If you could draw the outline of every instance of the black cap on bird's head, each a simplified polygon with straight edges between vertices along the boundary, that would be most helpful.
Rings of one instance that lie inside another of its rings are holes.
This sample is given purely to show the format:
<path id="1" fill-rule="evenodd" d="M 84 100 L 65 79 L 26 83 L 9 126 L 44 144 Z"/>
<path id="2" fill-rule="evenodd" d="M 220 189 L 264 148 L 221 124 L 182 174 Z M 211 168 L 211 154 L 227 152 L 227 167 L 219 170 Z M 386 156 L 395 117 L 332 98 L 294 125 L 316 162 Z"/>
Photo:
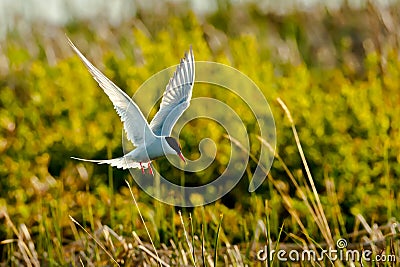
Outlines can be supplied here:
<path id="1" fill-rule="evenodd" d="M 179 143 L 175 138 L 171 137 L 165 137 L 166 140 L 169 146 L 175 151 L 176 151 L 177 155 L 186 163 L 186 161 L 181 152 L 181 147 Z"/>

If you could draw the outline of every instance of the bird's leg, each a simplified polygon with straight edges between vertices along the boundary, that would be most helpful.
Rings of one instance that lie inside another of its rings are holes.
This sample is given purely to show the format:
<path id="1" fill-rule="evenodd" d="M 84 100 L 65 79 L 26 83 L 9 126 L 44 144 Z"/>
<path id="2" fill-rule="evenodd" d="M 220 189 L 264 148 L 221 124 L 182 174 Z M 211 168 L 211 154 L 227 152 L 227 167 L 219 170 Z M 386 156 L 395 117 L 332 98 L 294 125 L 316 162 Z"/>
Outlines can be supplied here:
<path id="1" fill-rule="evenodd" d="M 142 162 L 140 162 L 140 166 L 142 171 L 142 174 L 145 174 L 144 167 L 143 168 Z"/>
<path id="2" fill-rule="evenodd" d="M 148 162 L 149 173 L 152 175 L 153 175 L 153 172 L 151 166 L 151 162 Z"/>

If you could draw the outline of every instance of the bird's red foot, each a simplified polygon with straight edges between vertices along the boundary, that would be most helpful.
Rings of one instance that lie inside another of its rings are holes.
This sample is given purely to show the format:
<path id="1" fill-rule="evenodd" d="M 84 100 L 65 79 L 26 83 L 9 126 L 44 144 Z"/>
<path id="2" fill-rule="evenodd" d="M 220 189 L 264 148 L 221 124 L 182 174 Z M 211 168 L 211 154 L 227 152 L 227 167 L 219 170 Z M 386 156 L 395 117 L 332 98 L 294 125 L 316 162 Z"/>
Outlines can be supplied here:
<path id="1" fill-rule="evenodd" d="M 145 171 L 143 166 L 141 162 L 140 161 L 140 165 L 142 173 L 143 174 L 145 174 Z"/>
<path id="2" fill-rule="evenodd" d="M 148 163 L 149 172 L 152 176 L 153 174 L 153 172 L 151 166 L 151 162 Z"/>

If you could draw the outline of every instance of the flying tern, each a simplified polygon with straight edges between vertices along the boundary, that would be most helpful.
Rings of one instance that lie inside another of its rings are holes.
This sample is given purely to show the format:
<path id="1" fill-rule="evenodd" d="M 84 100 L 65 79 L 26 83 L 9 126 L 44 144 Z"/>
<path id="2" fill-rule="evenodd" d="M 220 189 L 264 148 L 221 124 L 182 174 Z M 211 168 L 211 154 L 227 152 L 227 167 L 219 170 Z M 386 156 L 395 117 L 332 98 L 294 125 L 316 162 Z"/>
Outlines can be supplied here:
<path id="1" fill-rule="evenodd" d="M 74 51 L 85 65 L 93 77 L 110 99 L 123 124 L 128 140 L 131 141 L 136 148 L 123 156 L 118 158 L 103 160 L 93 160 L 71 157 L 73 159 L 101 164 L 109 164 L 114 167 L 125 169 L 132 168 L 140 168 L 143 174 L 146 172 L 143 170 L 149 168 L 149 173 L 153 174 L 151 167 L 151 161 L 160 157 L 166 156 L 167 154 L 178 155 L 182 161 L 186 162 L 185 158 L 183 157 L 180 144 L 176 139 L 170 136 L 172 129 L 176 122 L 185 110 L 189 107 L 193 88 L 195 73 L 195 65 L 193 53 L 191 45 L 189 50 L 181 60 L 172 77 L 167 84 L 160 106 L 159 110 L 149 125 L 139 108 L 131 98 L 88 61 L 86 57 L 82 54 L 69 38 L 67 38 L 70 45 Z"/>

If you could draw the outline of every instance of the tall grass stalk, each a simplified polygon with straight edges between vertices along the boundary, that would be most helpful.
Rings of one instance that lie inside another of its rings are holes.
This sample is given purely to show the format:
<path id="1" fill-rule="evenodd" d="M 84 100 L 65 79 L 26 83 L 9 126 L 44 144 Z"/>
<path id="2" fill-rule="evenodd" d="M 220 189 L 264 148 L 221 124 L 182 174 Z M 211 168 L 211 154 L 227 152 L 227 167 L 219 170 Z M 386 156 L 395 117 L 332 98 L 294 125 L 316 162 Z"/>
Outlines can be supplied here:
<path id="1" fill-rule="evenodd" d="M 284 227 L 284 223 L 283 222 L 279 232 L 275 246 L 275 251 L 278 251 L 279 246 L 280 242 L 281 235 L 283 231 Z M 274 254 L 272 259 L 270 267 L 271 266 L 275 266 L 273 265 L 276 258 L 276 254 Z M 269 259 L 269 254 L 268 257 Z"/>
<path id="2" fill-rule="evenodd" d="M 191 239 L 192 249 L 193 247 L 192 252 L 192 256 L 194 260 L 194 263 L 196 263 L 195 250 L 195 239 L 194 228 L 192 215 L 193 214 L 189 213 L 189 220 L 191 228 L 190 227 L 191 231 L 191 233 L 192 241 Z"/>
<path id="3" fill-rule="evenodd" d="M 114 197 L 114 186 L 113 171 L 113 167 L 110 165 L 108 165 L 108 176 L 109 192 L 110 198 L 109 196 L 110 206 L 109 214 L 110 218 L 110 226 L 113 227 L 114 227 L 115 210 Z M 108 159 L 112 159 L 112 148 L 110 144 L 110 142 L 108 146 L 107 144 L 107 157 Z"/>
<path id="4" fill-rule="evenodd" d="M 166 217 L 165 210 L 163 207 L 163 203 L 158 200 L 161 198 L 161 186 L 160 175 L 156 172 L 153 177 L 154 179 L 154 191 L 156 198 L 153 198 L 153 206 L 155 210 L 154 217 L 154 228 L 158 238 L 155 237 L 155 242 L 158 246 L 163 238 L 164 239 L 166 231 L 165 219 Z M 157 230 L 158 227 L 158 232 Z"/>
<path id="5" fill-rule="evenodd" d="M 128 187 L 132 198 L 137 209 L 141 220 L 145 228 L 145 229 L 150 241 L 155 253 L 156 258 L 160 266 L 162 265 L 161 260 L 157 252 L 157 250 L 152 239 L 147 227 L 147 226 L 142 215 L 135 197 L 134 196 L 133 192 L 129 183 L 126 179 L 125 181 Z"/>
<path id="6" fill-rule="evenodd" d="M 266 222 L 266 226 L 265 233 L 267 241 L 267 259 L 265 262 L 266 266 L 273 266 L 271 265 L 272 263 L 270 257 L 270 253 L 272 244 L 272 240 L 270 234 L 270 213 L 268 205 L 268 200 L 265 200 L 265 204 Z"/>
<path id="7" fill-rule="evenodd" d="M 321 229 L 321 233 L 324 235 L 325 239 L 330 246 L 333 247 L 334 243 L 331 233 L 330 228 L 325 215 L 318 193 L 315 186 L 314 181 L 306 160 L 300 141 L 293 119 L 289 110 L 283 101 L 279 97 L 277 100 L 278 102 L 284 110 L 290 122 L 295 139 L 299 153 L 305 169 L 310 184 L 316 201 L 317 201 L 317 206 L 316 211 L 318 220 L 322 220 L 321 225 L 325 226 Z"/>
<path id="8" fill-rule="evenodd" d="M 190 256 L 193 265 L 196 266 L 196 262 L 194 252 L 193 241 L 191 244 L 189 240 L 189 239 L 184 222 L 181 212 L 182 211 L 178 211 L 178 212 L 183 229 L 184 233 L 185 239 L 189 248 L 191 257 Z"/>
<path id="9" fill-rule="evenodd" d="M 204 233 L 204 226 L 205 225 L 201 224 L 201 251 L 202 255 L 203 267 L 206 267 L 206 263 L 205 250 Z"/>
<path id="10" fill-rule="evenodd" d="M 218 257 L 218 244 L 220 231 L 222 223 L 223 218 L 223 214 L 220 215 L 220 220 L 218 226 L 216 235 L 215 239 L 214 250 L 214 267 L 217 267 Z"/>
<path id="11" fill-rule="evenodd" d="M 265 147 L 269 148 L 274 153 L 275 157 L 282 165 L 285 171 L 305 204 L 323 236 L 329 246 L 333 247 L 334 243 L 330 229 L 317 191 L 300 143 L 298 135 L 289 110 L 281 99 L 278 99 L 279 104 L 281 105 L 289 119 L 299 152 L 304 166 L 306 170 L 308 181 L 311 186 L 311 190 L 305 182 L 305 192 L 302 188 L 277 152 L 269 144 L 266 140 L 258 136 L 258 138 Z M 315 241 L 310 236 L 306 227 L 305 227 L 292 203 L 293 199 L 284 192 L 277 182 L 258 160 L 255 155 L 242 146 L 242 144 L 237 140 L 228 136 L 224 136 L 231 140 L 232 142 L 246 153 L 249 153 L 250 158 L 260 166 L 262 170 L 266 173 L 269 180 L 274 186 L 280 195 L 288 211 L 300 227 L 303 233 L 307 237 L 308 242 L 304 244 L 307 247 L 316 250 Z"/>

